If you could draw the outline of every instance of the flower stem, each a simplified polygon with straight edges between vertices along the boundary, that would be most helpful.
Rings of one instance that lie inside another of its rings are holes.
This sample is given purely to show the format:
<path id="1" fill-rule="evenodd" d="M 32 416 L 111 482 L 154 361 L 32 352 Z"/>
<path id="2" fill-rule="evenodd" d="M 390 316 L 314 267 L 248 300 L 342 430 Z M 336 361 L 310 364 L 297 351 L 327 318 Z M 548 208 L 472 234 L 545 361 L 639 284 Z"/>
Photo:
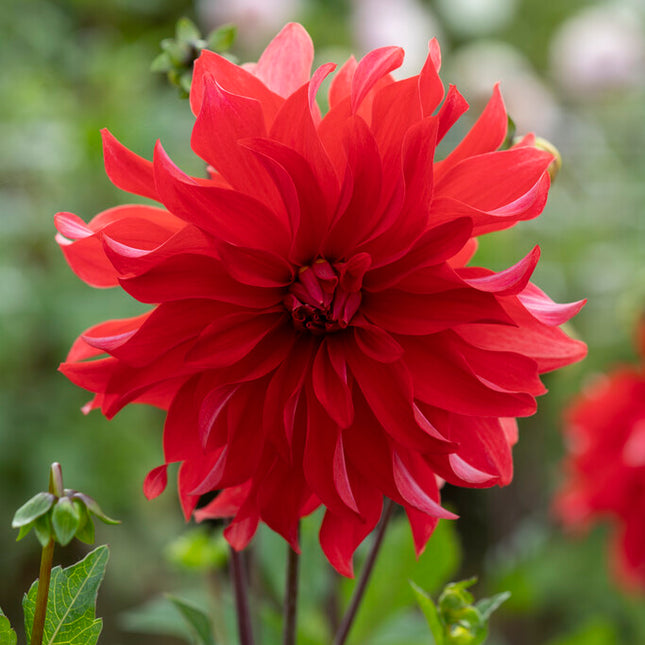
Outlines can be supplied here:
<path id="1" fill-rule="evenodd" d="M 242 554 L 231 547 L 230 551 L 231 575 L 233 583 L 240 645 L 254 645 L 251 621 L 248 602 L 247 583 L 246 571 Z"/>
<path id="2" fill-rule="evenodd" d="M 43 547 L 41 554 L 41 558 L 34 617 L 31 636 L 30 645 L 42 645 L 47 608 L 55 542 L 53 536 L 51 536 L 47 545 Z M 59 497 L 64 494 L 62 478 L 62 470 L 59 463 L 55 462 L 51 464 L 49 480 L 49 492 Z"/>
<path id="3" fill-rule="evenodd" d="M 284 605 L 284 622 L 283 645 L 295 645 L 296 641 L 296 628 L 297 606 L 299 563 L 299 554 L 289 546 L 288 549 L 287 564 L 286 585 Z"/>
<path id="4" fill-rule="evenodd" d="M 47 544 L 42 550 L 34 617 L 30 645 L 42 645 L 47 607 L 53 557 L 55 543 L 52 536 Z"/>
<path id="5" fill-rule="evenodd" d="M 355 588 L 348 608 L 342 620 L 332 645 L 344 645 L 354 620 L 365 591 L 384 537 L 386 528 L 393 509 L 393 504 L 392 500 L 388 499 L 385 505 L 380 524 L 376 534 L 370 551 L 362 569 L 361 574 Z"/>

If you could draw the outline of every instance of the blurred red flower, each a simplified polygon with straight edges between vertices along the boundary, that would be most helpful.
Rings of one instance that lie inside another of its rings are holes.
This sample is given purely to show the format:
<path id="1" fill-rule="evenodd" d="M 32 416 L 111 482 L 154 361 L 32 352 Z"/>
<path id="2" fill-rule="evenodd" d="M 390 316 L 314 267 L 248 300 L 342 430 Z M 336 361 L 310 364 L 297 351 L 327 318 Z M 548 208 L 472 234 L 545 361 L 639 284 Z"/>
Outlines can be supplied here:
<path id="1" fill-rule="evenodd" d="M 565 524 L 573 529 L 584 529 L 598 519 L 611 518 L 615 526 L 612 563 L 617 579 L 627 587 L 645 589 L 645 321 L 640 328 L 641 367 L 620 367 L 600 377 L 582 392 L 572 403 L 566 414 L 565 434 L 569 453 L 564 463 L 566 480 L 555 500 L 555 510 Z"/>
<path id="2" fill-rule="evenodd" d="M 498 150 L 506 138 L 507 116 L 497 87 L 483 113 L 459 145 L 441 161 L 435 159 L 436 147 L 468 106 L 454 86 L 444 96 L 438 44 L 433 40 L 420 75 L 396 82 L 390 74 L 404 59 L 398 47 L 376 49 L 357 62 L 351 57 L 334 76 L 329 89 L 329 110 L 323 118 L 315 101 L 319 86 L 335 66 L 324 64 L 310 76 L 314 45 L 301 25 L 290 24 L 272 41 L 256 64 L 238 66 L 209 51 L 196 61 L 190 102 L 197 117 L 191 140 L 193 150 L 209 165 L 208 179 L 187 176 L 174 165 L 158 143 L 152 163 L 130 152 L 105 131 L 103 135 L 107 175 L 121 189 L 162 202 L 163 206 L 120 206 L 99 214 L 88 225 L 71 213 L 57 214 L 58 240 L 74 272 L 96 287 L 120 286 L 139 301 L 157 305 L 148 313 L 132 319 L 110 321 L 91 328 L 78 338 L 61 370 L 71 381 L 97 394 L 86 409 L 100 408 L 109 418 L 129 402 L 150 403 L 168 410 L 164 433 L 165 463 L 180 462 L 179 491 L 185 514 L 191 516 L 202 493 L 221 491 L 196 517 L 234 517 L 224 534 L 236 549 L 244 548 L 262 520 L 297 548 L 298 520 L 321 504 L 326 508 L 319 539 L 330 562 L 343 574 L 352 575 L 352 553 L 379 521 L 384 495 L 406 508 L 418 552 L 422 551 L 439 518 L 455 517 L 440 506 L 437 476 L 459 486 L 483 487 L 510 482 L 512 475 L 511 445 L 516 441 L 516 417 L 534 414 L 536 396 L 546 391 L 537 375 L 583 358 L 586 347 L 557 328 L 580 309 L 582 302 L 558 306 L 529 281 L 540 254 L 537 246 L 520 262 L 501 273 L 466 265 L 476 248 L 475 237 L 539 215 L 547 198 L 551 155 L 534 147 L 531 135 L 510 149 Z M 160 493 L 166 485 L 166 464 L 150 472 L 144 488 L 149 498 Z"/>

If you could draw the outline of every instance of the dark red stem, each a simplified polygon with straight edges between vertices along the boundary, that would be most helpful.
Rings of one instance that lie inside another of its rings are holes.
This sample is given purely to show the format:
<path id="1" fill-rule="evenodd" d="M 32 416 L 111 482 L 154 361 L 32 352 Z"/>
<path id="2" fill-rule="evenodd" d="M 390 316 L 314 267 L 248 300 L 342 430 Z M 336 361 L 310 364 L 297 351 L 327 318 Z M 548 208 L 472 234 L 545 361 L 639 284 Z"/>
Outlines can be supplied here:
<path id="1" fill-rule="evenodd" d="M 231 547 L 230 552 L 231 577 L 233 583 L 239 634 L 240 645 L 254 645 L 251 620 L 248 601 L 247 580 L 245 566 L 242 554 Z"/>
<path id="2" fill-rule="evenodd" d="M 355 588 L 348 608 L 342 620 L 332 645 L 343 645 L 346 641 L 364 594 L 385 534 L 385 531 L 393 509 L 393 502 L 388 499 L 385 505 L 382 517 L 370 551 L 361 571 L 361 574 Z"/>
<path id="3" fill-rule="evenodd" d="M 296 641 L 297 607 L 299 567 L 299 554 L 288 546 L 286 584 L 284 604 L 284 622 L 283 645 L 295 645 Z"/>

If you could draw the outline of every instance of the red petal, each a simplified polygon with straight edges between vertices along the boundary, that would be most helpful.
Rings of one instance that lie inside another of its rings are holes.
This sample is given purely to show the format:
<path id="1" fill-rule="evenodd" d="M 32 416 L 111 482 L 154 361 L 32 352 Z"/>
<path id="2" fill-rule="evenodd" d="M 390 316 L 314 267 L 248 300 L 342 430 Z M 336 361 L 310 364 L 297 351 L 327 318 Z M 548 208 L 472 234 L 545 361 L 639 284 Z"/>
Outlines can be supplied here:
<path id="1" fill-rule="evenodd" d="M 128 192 L 159 201 L 153 175 L 152 163 L 134 153 L 121 144 L 106 128 L 101 131 L 103 143 L 104 162 L 107 175 L 115 186 Z"/>
<path id="2" fill-rule="evenodd" d="M 344 100 L 350 97 L 353 77 L 357 66 L 356 60 L 352 55 L 342 66 L 337 72 L 331 82 L 328 96 L 329 106 L 331 110 Z"/>
<path id="3" fill-rule="evenodd" d="M 266 164 L 273 166 L 281 183 L 282 194 L 285 194 L 284 189 L 288 184 L 287 176 L 292 183 L 299 200 L 299 220 L 293 222 L 296 228 L 288 258 L 296 264 L 306 264 L 317 256 L 330 218 L 329 195 L 326 195 L 313 169 L 306 159 L 295 150 L 276 141 L 265 139 L 258 139 L 246 144 L 258 154 L 258 158 Z M 293 196 L 293 191 L 290 186 L 286 189 Z M 290 213 L 295 220 L 296 214 Z"/>
<path id="4" fill-rule="evenodd" d="M 294 279 L 294 267 L 280 256 L 272 252 L 259 249 L 246 248 L 225 243 L 221 243 L 218 248 L 220 258 L 226 267 L 230 275 L 241 283 L 261 287 L 283 287 L 289 285 Z"/>
<path id="5" fill-rule="evenodd" d="M 513 320 L 499 304 L 493 295 L 469 289 L 455 289 L 432 294 L 425 297 L 392 289 L 388 289 L 376 294 L 364 293 L 361 311 L 372 323 L 394 333 L 413 335 L 424 335 L 438 332 L 463 323 L 496 323 L 505 325 L 504 330 L 498 333 L 505 333 L 506 326 L 513 324 Z"/>
<path id="6" fill-rule="evenodd" d="M 121 344 L 136 332 L 146 319 L 150 316 L 152 312 L 148 312 L 134 318 L 110 320 L 91 327 L 84 331 L 75 341 L 66 358 L 67 362 L 74 362 L 97 356 L 106 352 L 108 347 L 113 348 Z"/>
<path id="7" fill-rule="evenodd" d="M 483 154 L 465 159 L 456 165 L 437 181 L 436 186 L 437 195 L 443 197 L 451 197 L 482 210 L 494 210 L 506 205 L 523 196 L 539 181 L 552 161 L 552 154 L 531 148 L 523 147 Z"/>
<path id="8" fill-rule="evenodd" d="M 142 302 L 155 303 L 200 298 L 223 301 L 259 309 L 269 307 L 280 302 L 283 296 L 283 288 L 261 288 L 244 285 L 231 278 L 220 262 L 214 258 L 198 255 L 180 254 L 164 260 L 148 271 L 139 276 L 120 279 L 121 286 L 136 299 Z"/>
<path id="9" fill-rule="evenodd" d="M 283 322 L 286 315 L 279 312 L 260 315 L 256 313 L 235 313 L 224 316 L 213 322 L 204 329 L 186 356 L 187 362 L 204 367 L 214 368 L 230 366 L 249 354 L 252 349 L 274 328 Z"/>
<path id="10" fill-rule="evenodd" d="M 473 374 L 466 362 L 442 335 L 438 335 L 436 339 L 429 337 L 422 339 L 407 340 L 404 344 L 406 351 L 403 359 L 413 377 L 415 397 L 438 408 L 469 415 L 497 417 L 502 416 L 527 416 L 535 413 L 536 405 L 534 397 L 529 393 L 501 391 L 493 386 L 487 385 Z M 531 379 L 527 384 L 530 388 L 533 384 L 534 372 Z"/>
<path id="11" fill-rule="evenodd" d="M 319 346 L 313 365 L 312 374 L 313 390 L 325 411 L 342 429 L 350 426 L 353 419 L 353 407 L 351 390 L 347 383 L 347 375 L 344 379 L 340 376 L 346 369 L 344 363 L 341 368 L 344 371 L 339 373 L 331 361 L 329 353 L 329 346 L 335 340 L 327 336 Z"/>
<path id="12" fill-rule="evenodd" d="M 262 201 L 272 201 L 275 192 L 265 172 L 252 154 L 238 143 L 242 138 L 266 136 L 266 129 L 261 106 L 258 101 L 226 92 L 215 81 L 211 82 L 206 78 L 204 86 L 204 100 L 192 132 L 191 146 L 195 152 L 214 167 L 230 184 L 234 189 L 256 196 Z"/>
<path id="13" fill-rule="evenodd" d="M 144 481 L 143 488 L 144 494 L 148 500 L 150 500 L 160 495 L 165 489 L 167 485 L 167 464 L 164 464 L 155 468 L 148 473 Z"/>
<path id="14" fill-rule="evenodd" d="M 438 501 L 438 490 L 434 473 L 424 464 L 420 458 L 415 460 L 412 455 L 408 455 L 407 466 L 398 452 L 394 451 L 392 455 L 392 464 L 395 482 L 399 491 L 406 502 L 419 510 L 438 518 L 449 519 L 457 519 L 458 516 L 443 508 Z M 415 471 L 413 475 L 410 467 Z"/>
<path id="15" fill-rule="evenodd" d="M 343 142 L 347 158 L 345 184 L 351 187 L 351 196 L 336 215 L 323 247 L 323 253 L 332 257 L 344 257 L 351 253 L 358 244 L 368 239 L 378 224 L 378 220 L 375 216 L 380 202 L 383 171 L 378 146 L 370 130 L 361 117 L 354 116 L 347 120 L 343 132 Z"/>
<path id="16" fill-rule="evenodd" d="M 437 142 L 441 141 L 450 129 L 463 114 L 467 111 L 469 106 L 467 102 L 454 85 L 450 85 L 447 95 L 437 115 L 438 123 Z"/>
<path id="17" fill-rule="evenodd" d="M 423 116 L 430 116 L 443 98 L 444 94 L 444 89 L 443 84 L 439 76 L 439 71 L 441 63 L 441 53 L 437 39 L 433 38 L 429 43 L 429 52 L 421 72 L 418 78 L 418 87 L 419 95 L 423 112 Z"/>
<path id="18" fill-rule="evenodd" d="M 518 295 L 518 299 L 534 317 L 542 323 L 551 326 L 558 326 L 566 322 L 578 313 L 586 303 L 586 299 L 574 302 L 562 304 L 556 303 L 552 300 L 546 294 L 533 284 L 529 283 L 523 291 Z"/>
<path id="19" fill-rule="evenodd" d="M 436 171 L 438 177 L 442 176 L 451 168 L 464 159 L 477 155 L 497 150 L 504 141 L 506 136 L 508 119 L 501 94 L 499 90 L 499 84 L 496 84 L 491 97 L 486 107 L 474 125 L 458 146 L 442 161 L 437 164 Z"/>
<path id="20" fill-rule="evenodd" d="M 419 425 L 415 417 L 413 407 L 411 377 L 402 362 L 383 364 L 370 359 L 356 350 L 348 342 L 346 354 L 349 366 L 371 410 L 386 432 L 396 441 L 409 448 L 422 451 L 435 450 L 449 450 L 450 442 L 442 442 L 428 435 Z"/>
<path id="21" fill-rule="evenodd" d="M 299 553 L 298 534 L 299 523 L 304 502 L 309 498 L 311 494 L 301 473 L 294 470 L 292 466 L 285 464 L 276 458 L 273 468 L 263 480 L 258 494 L 262 520 L 271 528 L 282 536 L 289 543 L 293 550 Z"/>
<path id="22" fill-rule="evenodd" d="M 193 254 L 211 256 L 216 254 L 213 240 L 199 229 L 190 225 L 185 225 L 181 230 L 159 242 L 153 238 L 148 240 L 144 243 L 140 240 L 128 241 L 127 245 L 121 240 L 125 239 L 119 227 L 110 226 L 106 229 L 102 238 L 104 246 L 103 251 L 114 267 L 122 277 L 130 277 L 141 274 L 159 264 L 163 261 L 179 254 Z M 122 227 L 128 226 L 129 222 Z"/>
<path id="23" fill-rule="evenodd" d="M 406 505 L 405 508 L 412 531 L 415 547 L 416 556 L 420 557 L 426 546 L 438 523 L 439 519 L 418 510 L 412 506 Z"/>
<path id="24" fill-rule="evenodd" d="M 277 94 L 286 98 L 309 80 L 314 53 L 314 48 L 310 37 L 306 30 L 298 23 L 288 23 L 272 40 L 262 54 L 254 70 L 254 74 L 265 83 L 267 87 Z"/>
<path id="25" fill-rule="evenodd" d="M 540 249 L 537 245 L 525 258 L 507 269 L 497 273 L 474 269 L 466 269 L 457 272 L 468 285 L 480 291 L 491 292 L 497 295 L 516 295 L 526 287 L 540 257 Z M 478 276 L 477 273 L 484 274 Z"/>
<path id="26" fill-rule="evenodd" d="M 288 222 L 284 221 L 263 203 L 243 193 L 218 187 L 201 185 L 180 171 L 168 157 L 162 147 L 158 145 L 155 150 L 155 171 L 161 197 L 173 213 L 216 237 L 234 244 L 255 248 L 273 250 L 281 254 L 288 246 L 290 239 Z"/>
<path id="27" fill-rule="evenodd" d="M 459 217 L 470 217 L 473 221 L 473 235 L 480 235 L 490 232 L 509 228 L 519 221 L 531 219 L 539 215 L 543 210 L 547 200 L 550 183 L 549 175 L 545 173 L 536 184 L 515 200 L 504 206 L 488 211 L 475 208 L 456 199 L 439 196 L 435 197 L 432 206 L 432 217 L 435 222 L 451 221 Z M 460 264 L 465 264 L 467 259 Z"/>
<path id="28" fill-rule="evenodd" d="M 201 53 L 194 66 L 190 98 L 191 107 L 194 114 L 198 115 L 202 106 L 204 91 L 204 79 L 211 76 L 227 92 L 259 100 L 262 107 L 267 125 L 271 123 L 283 99 L 268 89 L 263 82 L 240 66 L 213 52 L 205 49 Z"/>
<path id="29" fill-rule="evenodd" d="M 355 340 L 359 349 L 366 355 L 375 360 L 384 363 L 390 363 L 398 360 L 403 355 L 404 351 L 400 344 L 387 332 L 381 328 L 371 324 L 365 319 L 359 320 L 355 317 L 352 322 Z"/>
<path id="30" fill-rule="evenodd" d="M 352 485 L 361 514 L 361 518 L 349 510 L 345 513 L 335 513 L 328 509 L 325 514 L 320 531 L 320 544 L 325 554 L 332 565 L 340 574 L 349 577 L 353 577 L 353 569 L 352 558 L 356 549 L 378 523 L 382 509 L 382 495 L 367 484 L 358 475 L 352 478 Z"/>
<path id="31" fill-rule="evenodd" d="M 383 47 L 371 51 L 362 58 L 355 71 L 352 82 L 352 94 L 351 101 L 352 113 L 356 112 L 367 95 L 377 82 L 387 74 L 397 68 L 402 64 L 404 57 L 404 51 L 399 47 Z"/>
<path id="32" fill-rule="evenodd" d="M 347 507 L 358 513 L 358 509 L 349 483 L 339 427 L 332 421 L 309 390 L 307 401 L 307 435 L 305 445 L 303 461 L 303 468 L 305 477 L 312 490 L 326 507 L 341 512 Z"/>
<path id="33" fill-rule="evenodd" d="M 364 283 L 366 289 L 370 291 L 379 291 L 396 285 L 398 281 L 410 274 L 422 268 L 439 264 L 451 258 L 460 251 L 470 238 L 472 231 L 472 221 L 467 218 L 460 218 L 433 227 L 425 232 L 408 252 L 399 259 L 384 266 L 373 269 L 367 273 Z"/>

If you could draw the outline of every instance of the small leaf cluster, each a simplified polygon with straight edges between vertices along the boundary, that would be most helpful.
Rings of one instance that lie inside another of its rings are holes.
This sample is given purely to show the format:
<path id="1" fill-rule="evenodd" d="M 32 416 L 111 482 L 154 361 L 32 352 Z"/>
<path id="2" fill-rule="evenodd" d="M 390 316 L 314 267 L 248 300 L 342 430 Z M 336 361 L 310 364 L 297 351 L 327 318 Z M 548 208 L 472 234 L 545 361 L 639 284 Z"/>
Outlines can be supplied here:
<path id="1" fill-rule="evenodd" d="M 466 589 L 476 583 L 476 577 L 466 580 L 448 584 L 441 593 L 437 606 L 423 590 L 413 583 L 411 583 L 419 604 L 428 622 L 434 641 L 434 645 L 480 645 L 485 642 L 488 635 L 488 622 L 492 613 L 510 596 L 510 592 L 504 592 L 474 603 L 474 596 Z"/>
<path id="2" fill-rule="evenodd" d="M 109 517 L 103 512 L 95 500 L 83 493 L 72 489 L 63 489 L 63 495 L 58 496 L 50 492 L 39 492 L 16 511 L 11 526 L 19 529 L 17 541 L 22 539 L 33 529 L 41 545 L 45 547 L 52 539 L 63 546 L 69 544 L 74 537 L 87 544 L 93 544 L 95 535 L 93 515 L 108 525 L 121 523 Z"/>
<path id="3" fill-rule="evenodd" d="M 153 60 L 151 68 L 154 72 L 166 73 L 170 83 L 178 87 L 182 97 L 187 97 L 190 91 L 192 76 L 193 64 L 204 48 L 220 53 L 228 51 L 232 45 L 237 34 L 235 25 L 224 25 L 212 31 L 203 39 L 199 30 L 191 20 L 184 17 L 177 21 L 175 38 L 167 38 L 161 41 L 162 52 Z"/>

